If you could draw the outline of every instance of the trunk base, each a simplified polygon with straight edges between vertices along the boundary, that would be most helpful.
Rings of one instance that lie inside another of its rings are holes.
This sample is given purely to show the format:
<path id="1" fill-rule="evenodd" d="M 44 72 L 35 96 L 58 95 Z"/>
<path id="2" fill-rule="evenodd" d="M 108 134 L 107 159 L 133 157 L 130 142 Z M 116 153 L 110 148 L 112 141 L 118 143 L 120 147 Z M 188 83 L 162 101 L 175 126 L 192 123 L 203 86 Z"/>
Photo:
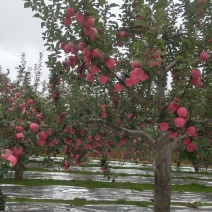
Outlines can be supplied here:
<path id="1" fill-rule="evenodd" d="M 20 167 L 20 166 L 17 165 L 15 168 L 15 180 L 19 181 L 23 180 L 23 171 Z"/>

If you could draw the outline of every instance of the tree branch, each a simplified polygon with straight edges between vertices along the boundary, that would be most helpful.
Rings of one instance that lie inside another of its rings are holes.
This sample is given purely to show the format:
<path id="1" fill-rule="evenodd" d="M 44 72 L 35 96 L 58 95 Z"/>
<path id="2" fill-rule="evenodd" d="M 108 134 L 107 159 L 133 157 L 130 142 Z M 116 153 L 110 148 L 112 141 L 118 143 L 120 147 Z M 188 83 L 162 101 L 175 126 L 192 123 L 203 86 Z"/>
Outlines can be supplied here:
<path id="1" fill-rule="evenodd" d="M 188 136 L 186 134 L 182 136 L 174 139 L 174 140 L 171 144 L 171 149 L 172 153 L 175 151 L 182 142 L 182 140 L 186 138 Z"/>
<path id="2" fill-rule="evenodd" d="M 206 118 L 207 119 L 199 120 L 192 120 L 193 122 L 200 123 L 212 123 L 212 119 Z"/>
<path id="3" fill-rule="evenodd" d="M 156 149 L 156 145 L 155 140 L 151 138 L 148 134 L 141 130 L 131 130 L 121 127 L 116 126 L 119 128 L 119 129 L 127 133 L 129 136 L 134 137 L 141 137 L 145 139 L 145 141 L 151 148 Z"/>
<path id="4" fill-rule="evenodd" d="M 177 62 L 176 60 L 172 62 L 165 68 L 165 71 L 166 73 L 176 66 Z"/>
<path id="5" fill-rule="evenodd" d="M 126 133 L 130 136 L 133 137 L 137 137 L 144 138 L 146 143 L 151 147 L 151 148 L 156 149 L 156 145 L 155 140 L 146 133 L 144 131 L 140 130 L 130 130 L 120 126 L 118 126 L 112 123 L 106 123 L 102 121 L 104 120 L 98 119 L 91 119 L 86 122 L 88 123 L 97 123 L 97 124 L 99 123 L 104 124 L 111 128 L 112 130 L 116 129 L 116 130 L 125 132 Z"/>

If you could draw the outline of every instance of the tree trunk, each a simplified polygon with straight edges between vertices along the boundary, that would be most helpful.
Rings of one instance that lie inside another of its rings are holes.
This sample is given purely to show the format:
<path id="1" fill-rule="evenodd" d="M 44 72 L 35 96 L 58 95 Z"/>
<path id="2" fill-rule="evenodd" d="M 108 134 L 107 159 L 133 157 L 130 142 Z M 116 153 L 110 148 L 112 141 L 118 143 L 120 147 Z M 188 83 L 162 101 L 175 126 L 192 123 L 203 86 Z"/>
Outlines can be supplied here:
<path id="1" fill-rule="evenodd" d="M 154 203 L 154 212 L 170 212 L 171 191 L 171 147 L 169 142 L 168 144 L 166 144 L 162 147 L 157 146 L 156 152 L 155 167 L 155 184 Z"/>
<path id="2" fill-rule="evenodd" d="M 15 180 L 23 180 L 23 171 L 21 167 L 17 164 L 15 167 Z"/>

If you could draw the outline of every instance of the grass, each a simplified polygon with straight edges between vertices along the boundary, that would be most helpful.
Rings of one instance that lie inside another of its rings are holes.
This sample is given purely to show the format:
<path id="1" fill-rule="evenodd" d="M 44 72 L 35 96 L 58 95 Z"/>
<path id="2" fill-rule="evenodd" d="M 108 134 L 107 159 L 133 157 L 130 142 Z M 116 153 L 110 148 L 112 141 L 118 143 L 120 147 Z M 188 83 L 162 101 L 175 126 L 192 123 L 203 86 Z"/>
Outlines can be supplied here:
<path id="1" fill-rule="evenodd" d="M 23 202 L 27 202 L 46 203 L 67 204 L 76 206 L 91 205 L 106 204 L 133 205 L 141 207 L 145 207 L 152 206 L 154 203 L 151 201 L 128 201 L 123 199 L 113 200 L 115 201 L 99 200 L 87 200 L 83 198 L 76 198 L 72 200 L 68 200 L 52 199 L 39 199 L 23 198 L 17 197 L 19 198 L 6 198 L 6 202 L 19 202 L 19 203 Z M 195 202 L 191 203 L 173 202 L 171 202 L 171 205 L 174 206 L 184 206 L 192 208 L 197 208 L 203 206 L 212 206 L 212 203 Z"/>
<path id="2" fill-rule="evenodd" d="M 92 204 L 98 205 L 96 204 L 111 204 L 130 205 L 134 205 L 142 207 L 146 207 L 154 204 L 152 202 L 144 201 L 133 201 L 121 200 L 123 199 L 113 201 L 101 200 L 87 200 L 83 198 L 76 198 L 72 200 L 68 200 L 52 199 L 39 199 L 21 198 L 6 198 L 6 202 L 28 202 L 47 203 L 51 203 L 64 204 L 68 204 L 78 206 L 80 206 Z"/>
<path id="3" fill-rule="evenodd" d="M 138 191 L 149 190 L 153 190 L 155 185 L 146 183 L 145 184 L 126 182 L 107 182 L 88 180 L 69 180 L 71 181 L 63 180 L 43 179 L 26 179 L 22 181 L 16 181 L 15 179 L 11 179 L 7 178 L 8 179 L 4 179 L 4 184 L 12 184 L 30 186 L 48 186 L 55 185 L 72 186 L 76 186 L 90 188 L 92 189 L 97 188 L 106 188 L 125 189 L 129 189 Z M 181 185 L 172 185 L 172 191 L 185 192 L 203 192 L 208 193 L 212 192 L 212 186 L 201 185 L 196 183 L 191 183 L 193 184 Z"/>
<path id="4" fill-rule="evenodd" d="M 12 184 L 30 186 L 49 186 L 54 185 L 71 186 L 75 186 L 84 187 L 92 189 L 99 188 L 106 188 L 125 189 L 130 189 L 139 191 L 148 190 L 153 190 L 153 185 L 151 184 L 141 184 L 126 182 L 120 182 L 122 183 L 116 182 L 104 182 L 100 181 L 84 180 L 69 180 L 71 181 L 66 180 L 62 180 L 44 179 L 26 179 L 22 181 L 16 181 L 15 179 L 11 179 L 7 178 L 8 179 L 4 179 L 4 184 Z"/>

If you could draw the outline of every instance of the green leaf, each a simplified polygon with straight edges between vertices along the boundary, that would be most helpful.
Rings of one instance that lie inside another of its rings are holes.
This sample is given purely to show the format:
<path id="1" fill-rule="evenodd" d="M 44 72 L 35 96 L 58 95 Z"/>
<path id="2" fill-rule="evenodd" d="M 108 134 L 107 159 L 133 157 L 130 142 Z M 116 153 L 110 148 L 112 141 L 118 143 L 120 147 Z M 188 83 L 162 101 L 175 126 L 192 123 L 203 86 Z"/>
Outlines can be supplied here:
<path id="1" fill-rule="evenodd" d="M 24 4 L 24 8 L 30 8 L 32 4 L 30 3 L 32 2 L 25 2 Z"/>
<path id="2" fill-rule="evenodd" d="M 43 28 L 45 26 L 45 22 L 41 22 L 41 28 Z"/>
<path id="3" fill-rule="evenodd" d="M 110 8 L 115 7 L 119 7 L 119 5 L 114 3 L 113 3 L 109 5 Z"/>
<path id="4" fill-rule="evenodd" d="M 33 17 L 39 18 L 40 16 L 39 12 L 38 14 L 37 12 Z"/>

